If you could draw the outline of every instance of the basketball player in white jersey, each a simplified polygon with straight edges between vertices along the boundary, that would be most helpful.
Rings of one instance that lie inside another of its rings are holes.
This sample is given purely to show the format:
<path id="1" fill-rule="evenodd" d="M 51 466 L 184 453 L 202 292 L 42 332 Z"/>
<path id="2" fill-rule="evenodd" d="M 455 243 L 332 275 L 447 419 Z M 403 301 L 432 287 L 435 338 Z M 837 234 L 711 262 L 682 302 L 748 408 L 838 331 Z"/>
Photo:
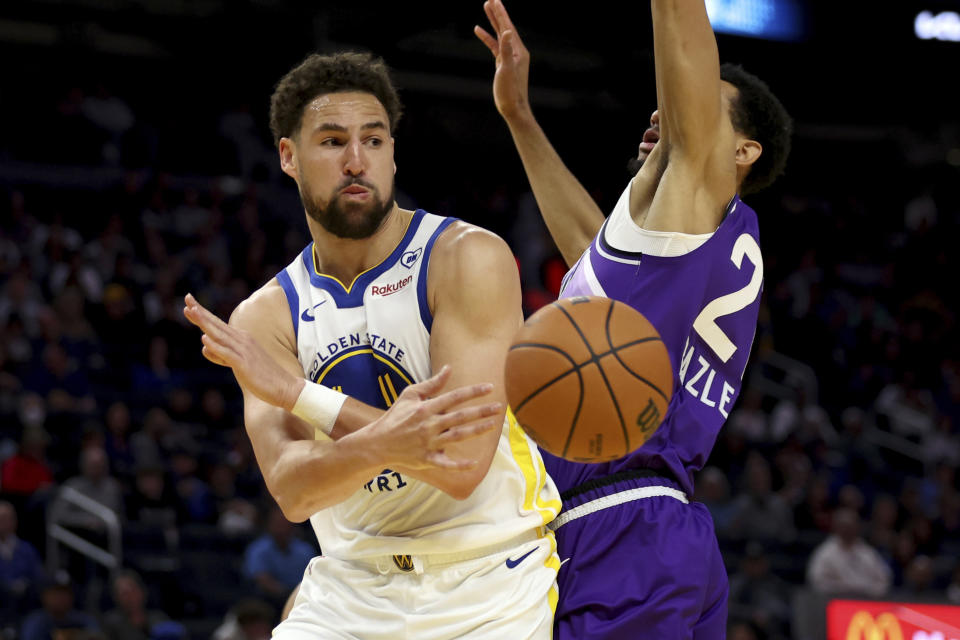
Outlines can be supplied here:
<path id="1" fill-rule="evenodd" d="M 550 638 L 556 597 L 555 580 L 559 565 L 553 534 L 546 528 L 561 506 L 536 447 L 504 409 L 503 370 L 508 344 L 522 321 L 518 272 L 511 252 L 497 236 L 457 220 L 399 208 L 394 200 L 394 129 L 400 114 L 399 102 L 382 61 L 367 55 L 346 53 L 329 56 L 311 55 L 279 82 L 271 100 L 271 124 L 283 170 L 297 182 L 313 241 L 283 271 L 236 308 L 227 326 L 188 296 L 185 315 L 203 330 L 204 354 L 214 362 L 232 367 L 244 394 L 245 423 L 267 486 L 291 521 L 310 519 L 324 554 L 309 564 L 290 614 L 274 631 L 276 640 L 316 638 Z"/>

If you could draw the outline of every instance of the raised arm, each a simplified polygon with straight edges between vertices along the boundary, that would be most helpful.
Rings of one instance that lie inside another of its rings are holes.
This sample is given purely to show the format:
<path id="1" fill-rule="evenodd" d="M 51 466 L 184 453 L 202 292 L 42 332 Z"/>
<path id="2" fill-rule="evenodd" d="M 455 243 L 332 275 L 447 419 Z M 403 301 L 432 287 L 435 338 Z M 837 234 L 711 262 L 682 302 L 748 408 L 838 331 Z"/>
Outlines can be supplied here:
<path id="1" fill-rule="evenodd" d="M 707 16 L 704 0 L 652 0 L 654 51 L 660 130 L 660 143 L 672 155 L 679 153 L 695 158 L 705 159 L 713 151 L 721 124 L 721 101 L 719 56 L 716 40 Z"/>
<path id="2" fill-rule="evenodd" d="M 478 404 L 466 409 L 457 409 L 462 402 L 488 394 L 491 385 L 478 384 L 438 395 L 451 375 L 447 368 L 429 380 L 407 387 L 387 412 L 379 412 L 350 398 L 345 402 L 337 421 L 350 425 L 352 431 L 336 440 L 315 439 L 314 428 L 290 413 L 306 381 L 295 353 L 292 325 L 287 316 L 275 312 L 286 305 L 281 288 L 270 283 L 238 307 L 227 325 L 201 306 L 191 295 L 186 298 L 185 316 L 203 330 L 203 356 L 215 363 L 232 368 L 243 392 L 245 425 L 267 486 L 288 519 L 301 522 L 320 509 L 340 503 L 385 467 L 395 466 L 419 473 L 431 469 L 461 472 L 479 465 L 475 457 L 450 458 L 444 451 L 453 442 L 474 437 L 496 429 L 501 424 L 502 406 L 497 403 Z"/>
<path id="3" fill-rule="evenodd" d="M 509 128 L 539 208 L 554 241 L 568 265 L 574 264 L 594 238 L 604 220 L 603 213 L 586 190 L 566 167 L 533 115 L 528 96 L 529 53 L 520 38 L 501 0 L 487 0 L 483 6 L 495 35 L 490 34 L 478 25 L 474 29 L 475 34 L 490 50 L 497 61 L 493 87 L 496 106 Z"/>

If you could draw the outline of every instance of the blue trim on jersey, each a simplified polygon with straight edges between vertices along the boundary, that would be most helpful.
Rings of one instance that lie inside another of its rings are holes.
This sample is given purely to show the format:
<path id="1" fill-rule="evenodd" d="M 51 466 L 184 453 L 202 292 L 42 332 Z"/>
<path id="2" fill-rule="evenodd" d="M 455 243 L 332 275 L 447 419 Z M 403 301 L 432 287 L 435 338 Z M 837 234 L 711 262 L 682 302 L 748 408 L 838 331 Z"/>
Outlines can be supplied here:
<path id="1" fill-rule="evenodd" d="M 421 320 L 428 333 L 431 331 L 433 318 L 429 306 L 427 296 L 427 281 L 429 260 L 433 245 L 440 234 L 451 224 L 458 219 L 450 217 L 442 221 L 426 243 L 420 269 L 417 285 L 417 296 L 419 305 Z"/>
<path id="2" fill-rule="evenodd" d="M 617 257 L 634 260 L 638 260 L 644 257 L 643 252 L 632 252 L 619 249 L 612 246 L 605 240 L 605 233 L 609 216 L 604 222 L 598 235 L 597 240 L 601 248 L 606 252 Z M 735 194 L 727 206 L 720 226 L 722 226 L 729 216 L 735 209 L 737 202 L 739 202 L 739 196 Z M 663 257 L 661 256 L 655 256 L 648 254 L 651 257 Z"/>
<path id="3" fill-rule="evenodd" d="M 403 237 L 391 254 L 379 264 L 360 274 L 351 284 L 348 291 L 340 281 L 333 277 L 317 273 L 313 261 L 313 249 L 314 243 L 310 243 L 302 252 L 302 260 L 312 285 L 329 293 L 338 308 L 355 308 L 363 305 L 363 296 L 369 284 L 394 265 L 400 258 L 416 233 L 421 222 L 426 214 L 425 210 L 417 209 L 414 214 Z"/>
<path id="4" fill-rule="evenodd" d="M 299 318 L 299 296 L 287 271 L 284 269 L 279 272 L 276 277 L 286 296 L 296 337 L 298 336 Z"/>

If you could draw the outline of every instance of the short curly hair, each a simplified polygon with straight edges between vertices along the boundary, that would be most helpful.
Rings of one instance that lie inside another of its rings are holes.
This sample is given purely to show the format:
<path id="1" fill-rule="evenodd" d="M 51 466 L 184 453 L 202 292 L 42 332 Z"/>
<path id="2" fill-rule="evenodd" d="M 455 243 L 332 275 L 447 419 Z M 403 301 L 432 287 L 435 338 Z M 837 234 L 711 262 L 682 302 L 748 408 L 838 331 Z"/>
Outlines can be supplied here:
<path id="1" fill-rule="evenodd" d="M 402 106 L 396 89 L 392 83 L 387 66 L 382 59 L 369 53 L 349 52 L 340 52 L 331 55 L 312 54 L 282 77 L 276 86 L 270 101 L 270 128 L 276 145 L 284 137 L 292 137 L 299 132 L 305 107 L 318 96 L 338 92 L 357 91 L 371 94 L 378 99 L 387 112 L 391 134 L 395 131 L 402 112 Z"/>
<path id="2" fill-rule="evenodd" d="M 731 103 L 731 117 L 735 129 L 761 144 L 763 151 L 746 176 L 741 186 L 741 192 L 745 194 L 754 193 L 772 184 L 784 171 L 790 150 L 793 126 L 791 118 L 782 104 L 764 82 L 738 65 L 727 63 L 721 66 L 721 79 L 734 85 L 738 90 L 738 98 Z"/>

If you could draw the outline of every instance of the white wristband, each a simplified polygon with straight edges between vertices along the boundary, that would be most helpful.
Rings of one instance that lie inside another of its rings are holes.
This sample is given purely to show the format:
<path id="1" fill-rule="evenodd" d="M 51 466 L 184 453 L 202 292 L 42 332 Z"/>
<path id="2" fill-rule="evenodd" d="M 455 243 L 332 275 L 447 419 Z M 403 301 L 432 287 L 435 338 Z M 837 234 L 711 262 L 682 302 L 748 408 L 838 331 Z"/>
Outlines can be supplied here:
<path id="1" fill-rule="evenodd" d="M 348 396 L 316 383 L 305 380 L 305 384 L 291 412 L 296 416 L 307 422 L 327 435 L 330 434 L 343 405 Z"/>

